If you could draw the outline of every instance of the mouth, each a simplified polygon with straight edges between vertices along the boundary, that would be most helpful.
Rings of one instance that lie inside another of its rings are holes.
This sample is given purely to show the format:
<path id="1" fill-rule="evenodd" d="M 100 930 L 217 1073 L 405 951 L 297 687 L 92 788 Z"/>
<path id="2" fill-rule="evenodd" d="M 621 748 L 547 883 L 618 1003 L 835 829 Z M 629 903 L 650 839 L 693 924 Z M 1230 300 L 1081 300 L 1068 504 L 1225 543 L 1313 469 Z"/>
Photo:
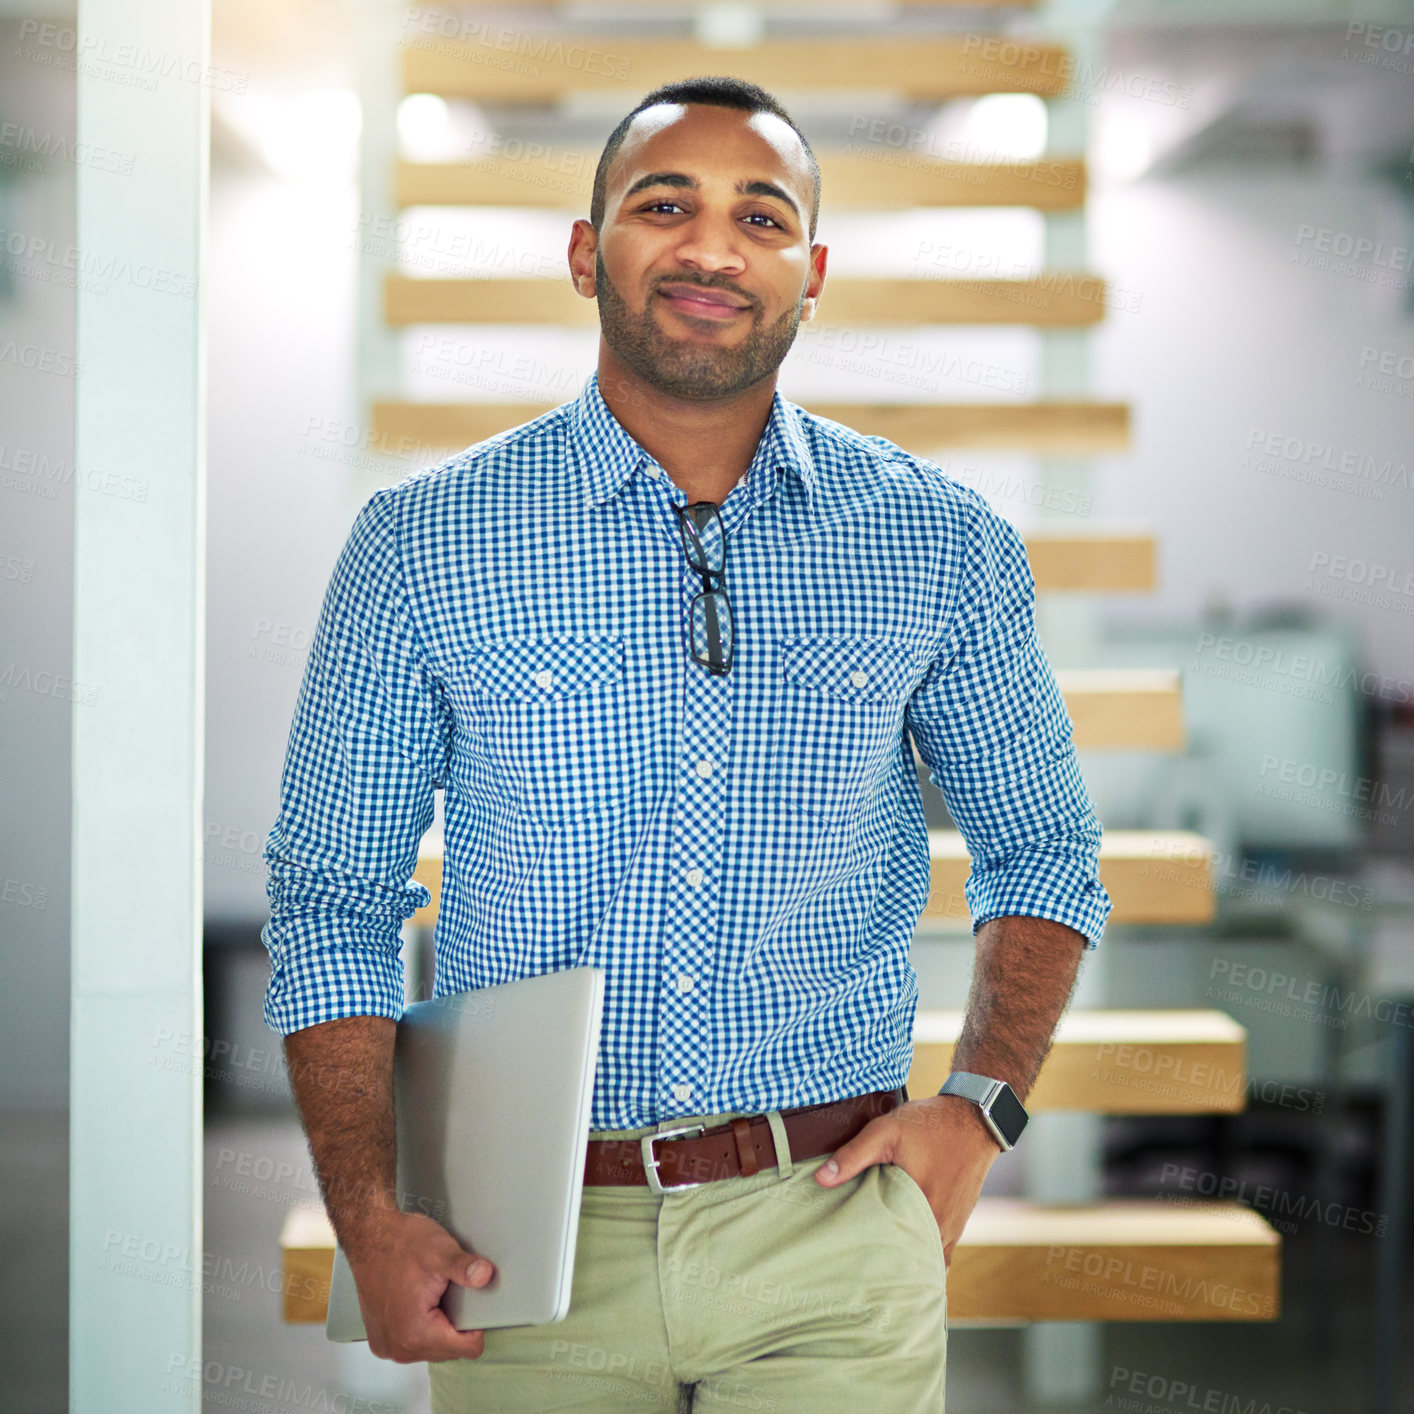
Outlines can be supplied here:
<path id="1" fill-rule="evenodd" d="M 687 285 L 677 285 L 660 289 L 659 294 L 679 312 L 685 315 L 722 322 L 728 321 L 742 313 L 749 307 L 723 291 Z"/>

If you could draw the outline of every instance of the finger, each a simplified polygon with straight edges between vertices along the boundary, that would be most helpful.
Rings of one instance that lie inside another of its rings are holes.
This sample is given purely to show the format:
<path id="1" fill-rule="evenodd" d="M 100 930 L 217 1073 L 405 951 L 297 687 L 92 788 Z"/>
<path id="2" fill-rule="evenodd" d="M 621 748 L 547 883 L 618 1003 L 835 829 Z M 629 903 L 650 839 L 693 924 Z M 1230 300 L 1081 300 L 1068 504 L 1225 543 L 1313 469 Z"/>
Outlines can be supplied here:
<path id="1" fill-rule="evenodd" d="M 815 1170 L 815 1179 L 824 1186 L 835 1186 L 851 1178 L 872 1164 L 891 1161 L 892 1149 L 888 1139 L 889 1129 L 878 1120 L 872 1120 L 856 1135 L 835 1151 L 829 1159 Z"/>
<path id="2" fill-rule="evenodd" d="M 398 1319 L 369 1326 L 370 1348 L 378 1357 L 404 1363 L 412 1363 L 430 1359 L 443 1360 L 477 1358 L 483 1353 L 485 1332 L 480 1329 L 465 1331 L 458 1330 L 439 1306 L 434 1305 L 429 1309 L 422 1309 L 409 1317 L 404 1311 Z"/>
<path id="3" fill-rule="evenodd" d="M 486 1257 L 459 1248 L 454 1250 L 450 1258 L 439 1269 L 439 1275 L 464 1287 L 480 1288 L 485 1286 L 497 1273 L 494 1264 Z"/>
<path id="4" fill-rule="evenodd" d="M 454 1326 L 444 1312 L 439 1309 L 430 1313 L 424 1329 L 419 1332 L 418 1346 L 422 1352 L 419 1358 L 437 1362 L 450 1360 L 479 1358 L 484 1352 L 484 1330 L 461 1331 Z"/>
<path id="5" fill-rule="evenodd" d="M 439 1283 L 438 1291 L 425 1293 L 413 1323 L 398 1333 L 397 1342 L 407 1358 L 413 1360 L 435 1359 L 442 1360 L 476 1358 L 482 1353 L 484 1333 L 480 1328 L 464 1331 L 454 1325 L 441 1303 L 447 1287 Z"/>
<path id="6" fill-rule="evenodd" d="M 409 1335 L 386 1350 L 374 1351 L 383 1358 L 405 1363 L 436 1362 L 479 1359 L 484 1353 L 484 1333 L 480 1331 L 461 1332 L 454 1329 L 430 1335 L 421 1332 Z"/>

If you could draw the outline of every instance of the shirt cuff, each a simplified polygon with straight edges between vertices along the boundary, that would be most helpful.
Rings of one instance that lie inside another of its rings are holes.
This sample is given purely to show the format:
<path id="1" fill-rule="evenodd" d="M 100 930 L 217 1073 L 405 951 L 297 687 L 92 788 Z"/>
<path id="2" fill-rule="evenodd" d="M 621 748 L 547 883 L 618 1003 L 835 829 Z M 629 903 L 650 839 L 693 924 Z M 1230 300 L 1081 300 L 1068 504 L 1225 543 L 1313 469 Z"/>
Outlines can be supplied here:
<path id="1" fill-rule="evenodd" d="M 327 946 L 293 951 L 272 960 L 271 976 L 264 1001 L 264 1020 L 274 1030 L 282 1035 L 327 1021 L 358 1015 L 385 1016 L 397 1022 L 404 1012 L 404 974 L 400 953 L 362 947 Z"/>
<path id="2" fill-rule="evenodd" d="M 973 933 L 992 918 L 1013 915 L 1041 917 L 1061 923 L 1085 935 L 1087 951 L 1097 946 L 1112 908 L 1111 898 L 1098 879 L 1092 855 L 1082 859 L 1054 846 L 1038 845 L 1025 848 L 995 864 L 979 867 L 975 859 L 964 892 L 973 920 Z"/>

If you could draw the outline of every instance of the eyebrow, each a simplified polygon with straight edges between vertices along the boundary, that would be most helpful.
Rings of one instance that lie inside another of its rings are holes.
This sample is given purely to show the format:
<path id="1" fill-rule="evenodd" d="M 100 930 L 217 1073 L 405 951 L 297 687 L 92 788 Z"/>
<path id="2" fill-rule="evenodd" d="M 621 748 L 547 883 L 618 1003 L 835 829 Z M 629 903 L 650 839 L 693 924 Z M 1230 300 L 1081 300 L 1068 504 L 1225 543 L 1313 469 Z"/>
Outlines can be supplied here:
<path id="1" fill-rule="evenodd" d="M 643 176 L 630 185 L 623 197 L 625 201 L 640 191 L 656 186 L 664 186 L 696 190 L 701 188 L 698 180 L 688 174 L 679 172 L 653 172 Z M 768 181 L 740 179 L 735 185 L 735 190 L 738 194 L 774 197 L 784 202 L 796 215 L 798 220 L 803 221 L 803 212 L 794 198 L 777 184 Z"/>

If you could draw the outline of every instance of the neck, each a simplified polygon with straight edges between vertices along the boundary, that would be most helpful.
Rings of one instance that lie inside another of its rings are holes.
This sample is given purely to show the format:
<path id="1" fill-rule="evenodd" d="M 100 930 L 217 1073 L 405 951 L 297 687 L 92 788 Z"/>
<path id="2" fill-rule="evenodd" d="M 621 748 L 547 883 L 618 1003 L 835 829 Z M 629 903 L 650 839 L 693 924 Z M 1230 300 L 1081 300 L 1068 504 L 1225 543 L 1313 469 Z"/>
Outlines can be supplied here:
<path id="1" fill-rule="evenodd" d="M 648 451 L 691 500 L 706 500 L 720 504 L 750 466 L 769 418 L 777 380 L 775 371 L 739 394 L 719 399 L 695 400 L 674 397 L 646 382 L 624 364 L 601 342 L 598 370 L 598 389 L 611 413 L 630 436 Z"/>

